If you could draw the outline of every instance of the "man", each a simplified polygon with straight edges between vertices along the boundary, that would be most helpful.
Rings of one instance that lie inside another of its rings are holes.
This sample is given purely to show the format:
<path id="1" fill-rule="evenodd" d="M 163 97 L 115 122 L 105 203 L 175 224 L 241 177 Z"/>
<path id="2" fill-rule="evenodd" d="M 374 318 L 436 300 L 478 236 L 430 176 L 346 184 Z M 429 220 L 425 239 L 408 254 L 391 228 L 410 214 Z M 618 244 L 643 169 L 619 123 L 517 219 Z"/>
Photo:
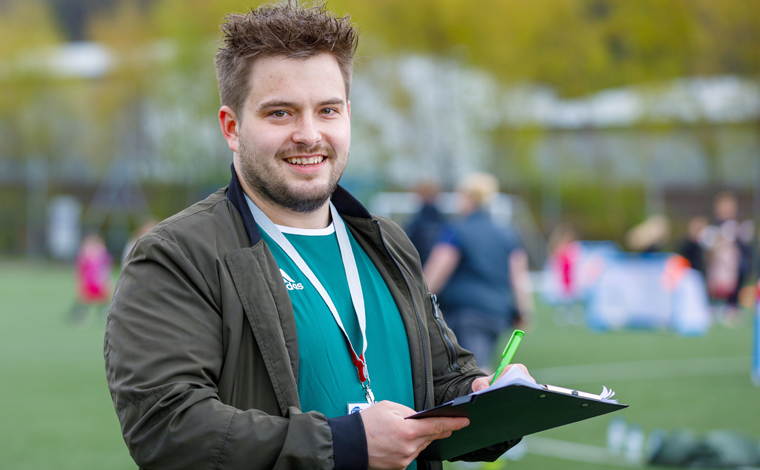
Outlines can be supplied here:
<path id="1" fill-rule="evenodd" d="M 333 18 L 320 7 L 305 9 L 288 3 L 228 17 L 223 27 L 224 44 L 215 59 L 222 105 L 219 116 L 222 131 L 234 155 L 231 185 L 161 223 L 135 245 L 121 274 L 109 316 L 104 349 L 109 386 L 130 454 L 141 468 L 401 468 L 416 464 L 416 457 L 429 443 L 467 425 L 465 418 L 403 420 L 411 414 L 489 385 L 470 353 L 457 346 L 445 324 L 437 322 L 415 250 L 397 225 L 371 215 L 337 183 L 345 167 L 349 153 L 351 68 L 357 33 L 346 18 Z M 470 459 L 493 459 L 514 444 L 514 440 L 464 457 Z"/>

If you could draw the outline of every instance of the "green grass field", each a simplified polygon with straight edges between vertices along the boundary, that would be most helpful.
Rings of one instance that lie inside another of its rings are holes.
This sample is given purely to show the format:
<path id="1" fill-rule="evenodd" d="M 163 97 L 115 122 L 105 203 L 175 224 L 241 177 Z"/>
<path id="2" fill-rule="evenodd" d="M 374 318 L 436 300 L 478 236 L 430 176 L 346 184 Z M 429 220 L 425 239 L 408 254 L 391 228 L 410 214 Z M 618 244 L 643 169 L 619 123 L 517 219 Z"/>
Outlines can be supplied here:
<path id="1" fill-rule="evenodd" d="M 91 321 L 79 329 L 64 323 L 64 318 L 73 301 L 74 281 L 71 268 L 8 263 L 0 265 L 0 422 L 0 455 L 4 456 L 0 468 L 17 470 L 38 469 L 135 469 L 122 438 L 106 385 L 102 353 L 104 323 L 93 312 Z M 603 384 L 614 389 L 620 402 L 631 406 L 616 415 L 641 426 L 646 434 L 657 428 L 669 431 L 685 427 L 700 432 L 719 429 L 742 431 L 760 441 L 760 388 L 753 387 L 749 378 L 751 347 L 751 323 L 748 311 L 735 328 L 715 326 L 705 338 L 682 338 L 668 333 L 640 331 L 594 334 L 579 326 L 557 327 L 552 320 L 552 312 L 543 306 L 514 359 L 527 365 L 538 381 L 599 393 Z M 537 434 L 538 440 L 527 441 L 527 454 L 518 461 L 502 460 L 486 465 L 451 464 L 448 468 L 589 469 L 619 468 L 618 462 L 590 463 L 583 456 L 605 446 L 606 430 L 612 415 L 608 415 Z M 573 452 L 553 452 L 568 445 L 581 456 L 572 457 Z"/>

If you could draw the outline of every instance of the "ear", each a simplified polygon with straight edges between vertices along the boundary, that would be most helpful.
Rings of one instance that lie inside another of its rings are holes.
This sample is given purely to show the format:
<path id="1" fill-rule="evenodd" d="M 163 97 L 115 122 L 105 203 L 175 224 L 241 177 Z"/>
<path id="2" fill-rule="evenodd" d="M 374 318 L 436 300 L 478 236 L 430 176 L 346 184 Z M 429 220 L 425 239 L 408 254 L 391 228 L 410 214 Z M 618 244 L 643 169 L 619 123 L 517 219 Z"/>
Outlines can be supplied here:
<path id="1" fill-rule="evenodd" d="M 347 103 L 347 109 L 348 117 L 350 120 L 351 110 L 351 102 L 349 99 Z"/>
<path id="2" fill-rule="evenodd" d="M 238 119 L 234 111 L 227 105 L 221 107 L 218 116 L 222 132 L 227 142 L 229 147 L 233 152 L 238 153 L 239 139 Z"/>

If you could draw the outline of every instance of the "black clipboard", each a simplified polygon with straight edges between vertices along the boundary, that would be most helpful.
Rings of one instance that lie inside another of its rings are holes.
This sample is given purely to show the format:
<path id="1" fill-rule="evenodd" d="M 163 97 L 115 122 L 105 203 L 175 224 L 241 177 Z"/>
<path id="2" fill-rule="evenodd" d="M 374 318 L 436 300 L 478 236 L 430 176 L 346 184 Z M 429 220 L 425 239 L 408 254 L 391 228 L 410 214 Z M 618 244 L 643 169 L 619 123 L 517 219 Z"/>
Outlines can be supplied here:
<path id="1" fill-rule="evenodd" d="M 576 394 L 548 390 L 545 386 L 522 380 L 518 380 L 510 385 L 460 397 L 443 405 L 411 415 L 406 419 L 423 419 L 429 417 L 469 417 L 470 425 L 461 430 L 453 432 L 450 437 L 434 441 L 418 456 L 426 460 L 447 460 L 486 447 L 512 439 L 613 412 L 628 407 L 613 400 L 593 399 Z"/>

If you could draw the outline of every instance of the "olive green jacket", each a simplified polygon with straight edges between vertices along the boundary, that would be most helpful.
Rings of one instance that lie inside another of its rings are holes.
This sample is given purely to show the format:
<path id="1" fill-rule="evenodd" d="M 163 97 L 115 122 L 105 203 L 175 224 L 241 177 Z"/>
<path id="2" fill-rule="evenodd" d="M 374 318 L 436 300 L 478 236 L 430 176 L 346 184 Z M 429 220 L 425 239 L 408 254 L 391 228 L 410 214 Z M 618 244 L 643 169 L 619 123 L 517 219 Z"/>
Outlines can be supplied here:
<path id="1" fill-rule="evenodd" d="M 360 440 L 366 460 L 366 440 L 359 417 L 353 424 L 339 418 L 332 423 L 320 412 L 301 413 L 297 385 L 299 365 L 298 340 L 292 305 L 275 260 L 259 234 L 233 170 L 232 184 L 160 224 L 137 243 L 127 260 L 116 287 L 106 327 L 104 353 L 108 384 L 129 452 L 140 468 L 181 469 L 335 468 L 356 465 L 338 454 Z M 482 375 L 471 353 L 459 347 L 440 315 L 423 278 L 417 252 L 399 226 L 385 218 L 373 217 L 348 193 L 339 186 L 332 199 L 358 243 L 366 251 L 385 280 L 403 318 L 410 350 L 416 410 L 429 408 L 470 392 L 471 380 Z M 480 456 L 491 460 L 508 448 L 509 444 Z M 421 468 L 441 466 L 437 463 L 420 462 Z"/>

